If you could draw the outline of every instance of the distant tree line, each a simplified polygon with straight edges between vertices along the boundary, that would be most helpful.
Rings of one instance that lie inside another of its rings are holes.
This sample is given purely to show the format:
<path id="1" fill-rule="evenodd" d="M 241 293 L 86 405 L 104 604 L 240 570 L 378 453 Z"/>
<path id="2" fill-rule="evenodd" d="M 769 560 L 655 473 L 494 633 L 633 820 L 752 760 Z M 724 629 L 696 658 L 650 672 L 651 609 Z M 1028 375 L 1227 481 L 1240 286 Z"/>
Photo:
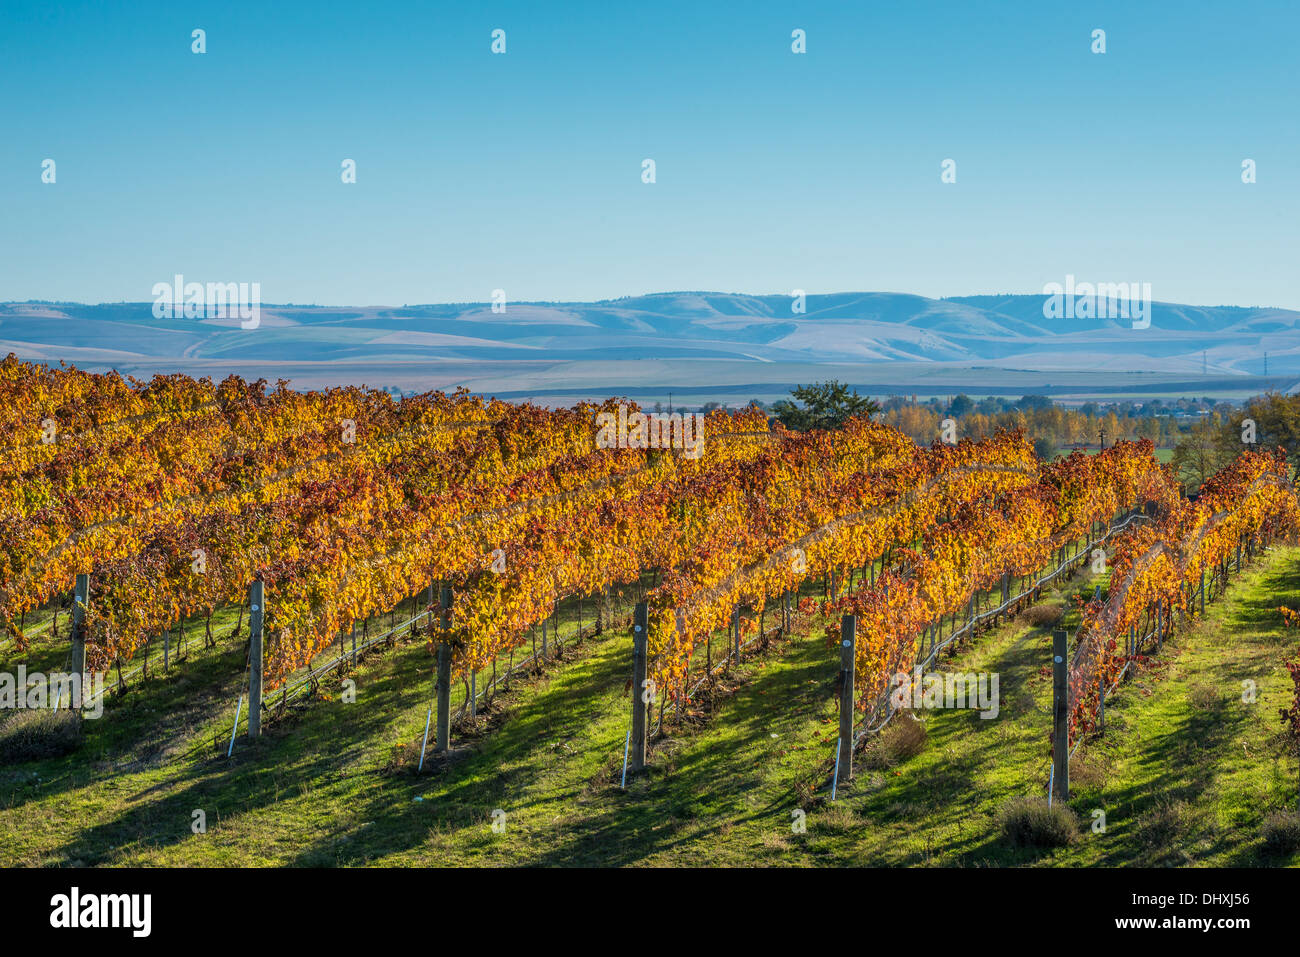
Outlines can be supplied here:
<path id="1" fill-rule="evenodd" d="M 850 415 L 869 414 L 926 445 L 935 440 L 945 417 L 957 420 L 960 437 L 981 438 L 1002 429 L 1021 429 L 1034 445 L 1038 457 L 1048 459 L 1074 448 L 1092 449 L 1126 440 L 1149 439 L 1159 448 L 1172 449 L 1171 465 L 1182 481 L 1196 488 L 1246 447 L 1247 421 L 1254 422 L 1254 448 L 1285 448 L 1293 468 L 1300 468 L 1300 395 L 1266 394 L 1239 406 L 1206 398 L 1152 399 L 1145 402 L 1085 403 L 1069 409 L 1042 395 L 1025 395 L 1018 399 L 1002 397 L 973 398 L 965 395 L 922 401 L 893 395 L 882 403 L 860 395 L 845 384 L 834 380 L 795 388 L 790 399 L 779 400 L 766 409 L 787 428 L 798 431 L 839 427 Z M 752 399 L 750 405 L 765 406 Z"/>

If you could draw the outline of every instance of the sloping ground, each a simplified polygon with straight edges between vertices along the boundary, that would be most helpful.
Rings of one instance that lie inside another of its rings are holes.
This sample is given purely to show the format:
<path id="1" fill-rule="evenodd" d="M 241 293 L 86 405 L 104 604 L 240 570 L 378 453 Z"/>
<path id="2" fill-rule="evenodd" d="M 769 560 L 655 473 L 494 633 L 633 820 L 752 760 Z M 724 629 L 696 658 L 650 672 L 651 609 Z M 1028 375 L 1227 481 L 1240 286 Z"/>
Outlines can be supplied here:
<path id="1" fill-rule="evenodd" d="M 1085 843 L 1074 856 L 1078 863 L 1233 866 L 1300 865 L 1300 853 L 1275 857 L 1260 849 L 1260 823 L 1269 811 L 1297 806 L 1297 762 L 1294 752 L 1285 753 L 1279 709 L 1290 705 L 1294 688 L 1284 663 L 1300 654 L 1300 639 L 1283 629 L 1277 607 L 1300 605 L 1300 551 L 1280 550 L 1241 576 L 1187 638 L 1178 638 L 1160 658 L 1169 665 L 1152 670 L 1128 687 L 1109 711 L 1108 734 L 1083 761 L 1084 781 L 1072 804 L 1086 815 L 1092 807 L 1106 808 L 1108 827 L 1105 837 Z"/>
<path id="2" fill-rule="evenodd" d="M 657 744 L 654 772 L 618 788 L 626 732 L 630 641 L 624 628 L 565 648 L 565 662 L 548 666 L 547 676 L 520 680 L 486 712 L 478 737 L 463 732 L 452 740 L 458 752 L 445 767 L 412 774 L 430 698 L 432 660 L 422 645 L 407 646 L 363 664 L 357 675 L 357 703 L 345 705 L 335 695 L 273 726 L 262 743 L 237 745 L 234 759 L 224 759 L 233 706 L 243 680 L 237 650 L 159 682 L 88 727 L 88 744 L 71 757 L 0 768 L 0 863 L 11 864 L 264 864 L 631 863 L 664 859 L 708 863 L 716 857 L 710 833 L 730 831 L 745 815 L 762 819 L 791 795 L 796 776 L 816 763 L 785 765 L 786 751 L 809 747 L 810 713 L 830 713 L 829 688 L 834 675 L 820 638 L 798 640 L 745 667 L 754 679 L 699 733 Z M 165 754 L 156 745 L 141 755 L 137 739 L 183 702 L 204 702 L 207 714 L 182 725 L 173 719 Z M 505 833 L 492 833 L 492 811 L 505 810 Z M 198 809 L 206 815 L 207 833 L 193 834 L 191 824 Z M 730 860 L 742 862 L 753 850 L 742 844 L 731 847 Z"/>
<path id="3" fill-rule="evenodd" d="M 1290 701 L 1292 685 L 1283 663 L 1297 654 L 1297 640 L 1284 634 L 1276 606 L 1300 600 L 1300 549 L 1278 548 L 1236 579 L 1223 600 L 1207 606 L 1207 617 L 1166 644 L 1163 654 L 1108 700 L 1105 737 L 1085 743 L 1073 760 L 1071 805 L 1086 828 L 1074 847 L 1047 851 L 1010 849 L 999 838 L 994 817 L 1006 801 L 1023 794 L 1047 795 L 1051 697 L 1050 630 L 1012 626 L 997 633 L 952 665 L 958 670 L 999 672 L 1003 714 L 986 722 L 971 712 L 937 711 L 927 714 L 928 743 L 924 752 L 891 772 L 864 774 L 844 802 L 855 823 L 852 855 L 871 863 L 971 865 L 985 864 L 1262 866 L 1300 863 L 1300 853 L 1276 858 L 1264 852 L 1259 830 L 1268 811 L 1296 806 L 1297 792 L 1296 758 L 1282 754 L 1278 710 Z M 1257 683 L 1254 702 L 1241 701 L 1244 680 Z M 1104 813 L 1105 832 L 1092 830 L 1096 810 Z M 1078 585 L 1078 594 L 1091 595 L 1091 581 Z M 1072 631 L 1077 612 L 1065 620 Z"/>
<path id="4" fill-rule="evenodd" d="M 997 720 L 949 710 L 926 713 L 928 742 L 921 754 L 881 770 L 863 769 L 832 805 L 821 788 L 834 751 L 836 662 L 820 633 L 780 642 L 721 679 L 709 714 L 691 715 L 654 748 L 651 771 L 618 787 L 626 736 L 630 642 L 622 629 L 568 648 L 543 677 L 517 680 L 480 719 L 478 734 L 462 733 L 451 761 L 413 774 L 431 689 L 431 660 L 423 645 L 407 645 L 361 665 L 355 704 L 342 703 L 336 692 L 271 729 L 265 740 L 223 757 L 242 677 L 237 650 L 199 660 L 181 675 L 159 681 L 90 729 L 87 747 L 68 758 L 0 768 L 0 864 L 313 865 L 660 865 L 1297 864 L 1262 855 L 1258 824 L 1267 810 L 1296 802 L 1295 759 L 1278 755 L 1277 714 L 1291 687 L 1281 662 L 1296 649 L 1272 608 L 1300 603 L 1300 549 L 1277 549 L 1242 577 L 1205 619 L 1166 647 L 1165 666 L 1145 671 L 1110 700 L 1106 738 L 1075 756 L 1073 806 L 1087 824 L 1096 808 L 1106 812 L 1105 833 L 1087 832 L 1073 848 L 1051 851 L 1011 850 L 997 836 L 994 817 L 1006 799 L 1046 792 L 1049 632 L 1016 620 L 984 635 L 948 663 L 953 669 L 998 671 L 1003 702 Z M 1092 581 L 1081 580 L 1044 599 L 1065 606 L 1069 594 L 1092 594 Z M 1258 682 L 1256 704 L 1240 704 L 1240 680 Z M 806 833 L 793 833 L 798 810 L 806 811 Z M 207 833 L 193 833 L 192 822 L 201 809 Z M 1217 689 L 1219 705 L 1201 689 Z"/>

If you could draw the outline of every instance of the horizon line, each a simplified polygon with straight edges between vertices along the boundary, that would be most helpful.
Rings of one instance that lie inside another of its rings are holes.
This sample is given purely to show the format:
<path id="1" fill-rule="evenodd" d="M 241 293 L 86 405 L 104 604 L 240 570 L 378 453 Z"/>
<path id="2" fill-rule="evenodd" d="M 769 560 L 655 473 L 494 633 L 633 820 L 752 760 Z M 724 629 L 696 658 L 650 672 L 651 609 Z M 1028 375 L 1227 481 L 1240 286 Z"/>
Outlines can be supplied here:
<path id="1" fill-rule="evenodd" d="M 594 305 L 619 302 L 624 300 L 687 295 L 725 296 L 755 299 L 791 299 L 791 294 L 779 292 L 767 293 L 725 292 L 717 290 L 665 290 L 600 299 L 506 299 L 507 303 L 517 305 Z M 937 302 L 983 298 L 1046 298 L 1052 294 L 1042 292 L 1020 293 L 1016 292 L 974 293 L 936 297 L 917 293 L 882 290 L 844 290 L 824 293 L 803 292 L 806 299 L 839 296 L 904 296 Z M 373 308 L 406 309 L 439 306 L 492 306 L 492 299 L 395 304 L 382 302 L 362 304 L 338 303 L 260 302 L 261 307 L 369 309 Z M 26 305 L 77 306 L 124 306 L 131 305 L 152 306 L 155 300 L 105 300 L 97 302 L 70 300 L 29 298 L 25 300 L 0 300 L 0 306 Z M 1152 299 L 1151 304 L 1201 308 L 1273 309 L 1290 312 L 1300 312 L 1300 308 L 1274 305 L 1225 303 L 1211 304 Z M 1101 297 L 1095 295 L 1074 298 L 1097 299 Z"/>

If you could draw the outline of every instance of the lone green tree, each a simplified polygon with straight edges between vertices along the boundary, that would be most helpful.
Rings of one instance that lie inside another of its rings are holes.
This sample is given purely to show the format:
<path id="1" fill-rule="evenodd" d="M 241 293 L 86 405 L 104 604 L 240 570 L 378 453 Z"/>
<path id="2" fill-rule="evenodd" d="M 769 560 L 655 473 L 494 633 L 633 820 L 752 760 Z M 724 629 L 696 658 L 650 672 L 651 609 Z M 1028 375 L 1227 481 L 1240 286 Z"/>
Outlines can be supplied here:
<path id="1" fill-rule="evenodd" d="M 792 396 L 799 401 L 801 406 L 788 399 L 779 400 L 771 406 L 774 415 L 786 428 L 796 431 L 805 431 L 813 429 L 835 429 L 841 427 L 850 417 L 862 415 L 873 415 L 880 411 L 880 404 L 871 398 L 861 396 L 847 385 L 836 380 L 799 386 L 792 391 Z"/>
<path id="2" fill-rule="evenodd" d="M 1193 424 L 1182 440 L 1175 447 L 1170 464 L 1173 470 L 1180 480 L 1190 485 L 1193 489 L 1198 488 L 1221 467 L 1231 461 L 1236 450 L 1228 446 L 1225 440 L 1225 426 L 1213 414 Z"/>
<path id="3" fill-rule="evenodd" d="M 1300 468 L 1300 395 L 1285 395 L 1274 392 L 1253 399 L 1242 414 L 1232 416 L 1229 421 L 1229 431 L 1224 444 L 1240 447 L 1244 420 L 1249 418 L 1255 421 L 1257 433 L 1257 445 L 1270 448 L 1283 447 L 1293 469 Z"/>

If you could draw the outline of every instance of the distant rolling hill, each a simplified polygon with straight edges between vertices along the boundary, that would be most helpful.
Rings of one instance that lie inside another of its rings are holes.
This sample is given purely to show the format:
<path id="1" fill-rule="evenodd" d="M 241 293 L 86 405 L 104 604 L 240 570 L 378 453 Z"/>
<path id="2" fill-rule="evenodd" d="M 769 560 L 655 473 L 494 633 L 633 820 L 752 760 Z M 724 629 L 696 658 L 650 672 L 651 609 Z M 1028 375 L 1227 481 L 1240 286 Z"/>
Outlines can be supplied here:
<path id="1" fill-rule="evenodd" d="M 559 403 L 594 395 L 731 400 L 777 397 L 797 383 L 837 376 L 872 394 L 1017 394 L 1033 391 L 1077 399 L 1121 395 L 1250 395 L 1273 387 L 1289 392 L 1300 378 L 1300 312 L 1271 308 L 1153 304 L 1150 328 L 1134 330 L 1126 319 L 1044 319 L 1043 296 L 974 296 L 938 300 L 898 293 L 845 293 L 808 297 L 804 314 L 793 314 L 790 297 L 698 292 L 675 292 L 588 303 L 509 303 L 504 314 L 493 313 L 488 303 L 379 307 L 262 306 L 261 327 L 243 331 L 236 320 L 157 320 L 150 304 L 0 303 L 0 353 L 144 377 L 160 372 L 292 379 L 299 386 L 356 383 L 416 390 L 464 385 L 477 392 Z"/>

